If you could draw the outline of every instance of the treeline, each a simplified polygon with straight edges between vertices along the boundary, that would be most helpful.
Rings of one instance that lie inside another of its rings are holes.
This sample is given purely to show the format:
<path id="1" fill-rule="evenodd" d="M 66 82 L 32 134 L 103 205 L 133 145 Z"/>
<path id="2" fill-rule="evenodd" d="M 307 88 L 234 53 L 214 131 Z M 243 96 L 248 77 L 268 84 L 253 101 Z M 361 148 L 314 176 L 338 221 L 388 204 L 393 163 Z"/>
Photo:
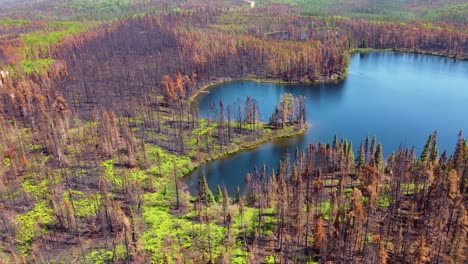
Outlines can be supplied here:
<path id="1" fill-rule="evenodd" d="M 280 162 L 277 169 L 272 171 L 265 166 L 246 175 L 246 189 L 238 204 L 256 208 L 257 212 L 251 223 L 245 224 L 252 229 L 245 232 L 245 246 L 252 256 L 275 252 L 269 259 L 276 263 L 312 261 L 346 263 L 464 263 L 467 259 L 467 211 L 468 201 L 466 193 L 468 189 L 468 145 L 461 132 L 453 155 L 438 154 L 436 133 L 431 135 L 420 157 L 416 157 L 414 150 L 402 149 L 383 161 L 381 145 L 368 139 L 359 149 L 359 155 L 355 161 L 351 142 L 335 139 L 333 144 L 312 144 L 303 152 L 296 151 L 292 159 L 288 152 Z"/>
<path id="2" fill-rule="evenodd" d="M 248 22 L 240 27 L 234 24 L 239 12 L 228 12 L 214 8 L 188 14 L 170 14 L 129 19 L 104 26 L 87 33 L 68 37 L 64 43 L 44 49 L 38 55 L 57 60 L 50 67 L 49 75 L 54 81 L 53 86 L 59 89 L 75 112 L 87 115 L 95 108 L 102 112 L 111 108 L 119 115 L 124 114 L 127 104 L 137 97 L 165 93 L 164 76 L 186 75 L 191 77 L 191 87 L 183 96 L 187 98 L 203 86 L 227 78 L 253 78 L 278 80 L 290 82 L 304 82 L 323 81 L 339 78 L 345 74 L 351 48 L 392 49 L 432 53 L 466 59 L 468 39 L 463 30 L 443 30 L 440 26 L 417 23 L 400 24 L 392 23 L 380 23 L 340 18 L 317 18 L 278 13 L 274 10 L 262 10 L 243 13 Z M 13 51 L 3 51 L 3 54 L 14 55 Z M 275 14 L 274 18 L 269 18 L 268 13 Z"/>
<path id="3" fill-rule="evenodd" d="M 187 98 L 203 86 L 227 78 L 252 78 L 298 82 L 325 81 L 342 77 L 346 71 L 350 48 L 392 49 L 431 53 L 461 58 L 467 58 L 468 42 L 467 34 L 457 30 L 446 30 L 419 23 L 398 24 L 394 23 L 380 23 L 340 18 L 319 18 L 301 17 L 289 14 L 278 14 L 274 19 L 266 18 L 267 14 L 253 12 L 246 15 L 248 23 L 240 27 L 228 21 L 237 14 L 214 9 L 207 12 L 196 12 L 189 14 L 172 14 L 156 16 L 148 16 L 120 21 L 85 34 L 70 37 L 66 42 L 50 51 L 55 59 L 63 62 L 62 75 L 55 82 L 72 106 L 89 113 L 94 108 L 108 109 L 112 105 L 114 111 L 121 112 L 130 98 L 152 93 L 163 94 L 165 87 L 163 80 L 164 76 L 197 75 L 196 81 L 183 96 Z"/>
<path id="4" fill-rule="evenodd" d="M 463 59 L 468 59 L 468 34 L 464 31 L 449 30 L 428 24 L 420 23 L 399 24 L 395 23 L 379 23 L 364 21 L 346 21 L 344 28 L 348 28 L 352 36 L 351 41 L 353 47 L 360 48 L 389 49 L 417 52 L 431 53 Z M 341 28 L 341 22 L 337 25 Z"/>
<path id="5" fill-rule="evenodd" d="M 174 76 L 179 73 L 190 76 L 197 74 L 197 82 L 194 89 L 184 96 L 189 96 L 200 87 L 225 78 L 243 78 L 251 76 L 263 79 L 275 79 L 294 82 L 303 81 L 325 80 L 339 77 L 346 67 L 348 56 L 343 40 L 337 40 L 331 32 L 327 37 L 339 47 L 324 45 L 324 41 L 299 42 L 295 41 L 281 41 L 242 34 L 233 34 L 207 27 L 215 22 L 215 15 L 209 13 L 175 14 L 159 16 L 150 16 L 118 22 L 109 27 L 72 38 L 54 51 L 56 60 L 64 60 L 66 67 L 63 77 L 56 80 L 56 86 L 60 88 L 73 106 L 88 111 L 95 107 L 108 108 L 111 104 L 115 111 L 120 111 L 123 104 L 133 97 L 152 93 L 163 94 L 163 76 Z"/>

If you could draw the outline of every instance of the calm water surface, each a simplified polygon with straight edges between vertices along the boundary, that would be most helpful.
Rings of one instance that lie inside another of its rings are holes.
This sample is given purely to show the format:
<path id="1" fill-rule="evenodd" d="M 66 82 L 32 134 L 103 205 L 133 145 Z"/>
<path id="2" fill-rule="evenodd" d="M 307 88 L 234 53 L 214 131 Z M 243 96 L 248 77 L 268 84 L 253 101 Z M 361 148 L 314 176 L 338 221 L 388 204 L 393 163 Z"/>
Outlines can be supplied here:
<path id="1" fill-rule="evenodd" d="M 191 191 L 195 190 L 198 177 L 205 174 L 212 191 L 218 185 L 227 187 L 232 196 L 238 186 L 243 187 L 245 174 L 255 166 L 259 168 L 265 163 L 271 169 L 276 168 L 278 162 L 288 149 L 292 155 L 297 146 L 302 150 L 309 144 L 315 142 L 332 142 L 334 134 L 352 141 L 355 152 L 366 136 L 377 136 L 377 141 L 382 143 L 386 156 L 400 147 L 414 147 L 420 152 L 429 134 L 437 129 L 440 150 L 453 151 L 459 130 L 468 131 L 468 62 L 426 55 L 385 52 L 385 53 L 357 54 L 352 57 L 347 79 L 339 83 L 314 85 L 279 85 L 246 81 L 223 84 L 198 98 L 202 117 L 208 117 L 210 103 L 223 100 L 226 105 L 234 103 L 240 97 L 243 101 L 248 96 L 256 99 L 259 107 L 259 118 L 266 122 L 283 93 L 291 93 L 296 96 L 302 95 L 307 98 L 308 109 L 307 118 L 310 127 L 304 135 L 267 143 L 253 150 L 244 151 L 202 166 L 183 179 Z"/>

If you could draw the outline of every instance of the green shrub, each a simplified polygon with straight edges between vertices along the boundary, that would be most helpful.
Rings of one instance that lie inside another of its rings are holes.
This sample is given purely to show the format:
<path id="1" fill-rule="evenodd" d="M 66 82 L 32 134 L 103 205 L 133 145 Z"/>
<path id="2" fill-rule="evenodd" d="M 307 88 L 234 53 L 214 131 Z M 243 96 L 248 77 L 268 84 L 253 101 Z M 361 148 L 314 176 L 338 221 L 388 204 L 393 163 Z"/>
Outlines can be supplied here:
<path id="1" fill-rule="evenodd" d="M 35 237 L 43 235 L 47 231 L 41 227 L 44 225 L 51 224 L 54 220 L 53 211 L 45 201 L 38 201 L 32 210 L 26 213 L 22 214 L 16 216 L 16 221 L 20 224 L 16 234 L 16 238 L 19 243 L 18 249 L 22 255 L 27 255 L 31 252 L 31 247 Z"/>

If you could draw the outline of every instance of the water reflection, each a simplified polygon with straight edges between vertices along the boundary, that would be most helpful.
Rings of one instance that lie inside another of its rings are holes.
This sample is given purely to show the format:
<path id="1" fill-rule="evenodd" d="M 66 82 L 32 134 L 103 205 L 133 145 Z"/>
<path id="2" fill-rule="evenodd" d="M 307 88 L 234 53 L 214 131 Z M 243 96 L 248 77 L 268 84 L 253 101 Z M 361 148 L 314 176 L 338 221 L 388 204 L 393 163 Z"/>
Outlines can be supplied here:
<path id="1" fill-rule="evenodd" d="M 376 135 L 379 142 L 383 143 L 384 153 L 388 155 L 402 146 L 416 146 L 417 150 L 421 150 L 429 133 L 438 130 L 439 149 L 453 151 L 459 129 L 468 130 L 468 109 L 465 104 L 468 100 L 468 62 L 433 56 L 414 54 L 383 52 L 381 53 L 357 54 L 352 57 L 347 80 L 337 83 L 310 85 L 279 85 L 241 81 L 223 84 L 198 98 L 201 116 L 208 117 L 210 113 L 210 103 L 223 100 L 225 105 L 234 103 L 239 97 L 244 101 L 248 95 L 257 100 L 261 120 L 266 121 L 283 94 L 287 92 L 297 96 L 306 96 L 308 105 L 307 120 L 312 126 L 303 136 L 269 142 L 253 150 L 247 150 L 202 166 L 183 180 L 193 191 L 196 187 L 197 178 L 205 173 L 209 185 L 213 190 L 218 185 L 226 185 L 230 194 L 234 194 L 238 184 L 242 189 L 245 174 L 255 166 L 259 168 L 265 163 L 271 168 L 276 168 L 278 162 L 288 149 L 293 154 L 297 146 L 301 150 L 309 144 L 317 141 L 330 142 L 334 135 L 352 140 L 355 151 L 367 135 Z"/>

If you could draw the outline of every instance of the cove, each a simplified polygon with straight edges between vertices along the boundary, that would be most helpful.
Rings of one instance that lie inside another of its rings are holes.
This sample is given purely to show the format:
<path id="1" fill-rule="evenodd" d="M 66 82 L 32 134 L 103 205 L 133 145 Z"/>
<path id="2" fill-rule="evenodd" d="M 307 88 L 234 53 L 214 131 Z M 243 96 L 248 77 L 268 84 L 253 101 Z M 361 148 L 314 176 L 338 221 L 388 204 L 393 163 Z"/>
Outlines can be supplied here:
<path id="1" fill-rule="evenodd" d="M 303 135 L 269 142 L 251 150 L 246 150 L 201 166 L 182 179 L 191 192 L 196 193 L 197 179 L 205 173 L 210 189 L 215 190 L 217 185 L 226 186 L 230 195 L 234 195 L 237 187 L 243 188 L 246 173 L 250 171 L 256 166 L 259 170 L 263 164 L 267 165 L 270 171 L 277 168 L 278 162 L 288 150 L 293 157 L 296 148 L 303 150 L 309 144 L 316 142 L 332 142 L 334 135 L 352 141 L 355 153 L 366 136 L 377 136 L 377 141 L 382 143 L 385 156 L 400 148 L 415 147 L 419 155 L 430 133 L 436 130 L 438 134 L 438 144 L 441 154 L 444 150 L 453 151 L 459 130 L 468 131 L 468 62 L 441 57 L 419 54 L 387 52 L 356 54 L 352 56 L 347 78 L 339 83 L 332 83 L 312 85 L 283 85 L 245 81 L 225 83 L 211 89 L 209 93 L 203 93 L 197 98 L 201 116 L 207 118 L 210 114 L 210 104 L 222 100 L 226 105 L 234 103 L 240 97 L 243 101 L 248 96 L 257 100 L 260 120 L 268 123 L 269 116 L 284 93 L 291 93 L 295 96 L 301 95 L 307 97 L 307 121 L 310 127 Z"/>

